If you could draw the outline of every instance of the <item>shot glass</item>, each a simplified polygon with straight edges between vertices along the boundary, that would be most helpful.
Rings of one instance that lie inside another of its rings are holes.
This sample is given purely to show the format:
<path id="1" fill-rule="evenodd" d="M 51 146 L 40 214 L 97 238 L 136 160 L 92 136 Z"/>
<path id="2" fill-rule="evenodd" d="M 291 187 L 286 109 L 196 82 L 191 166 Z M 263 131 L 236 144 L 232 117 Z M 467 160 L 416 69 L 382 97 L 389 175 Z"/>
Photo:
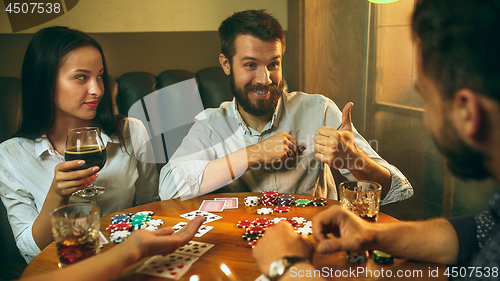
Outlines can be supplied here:
<path id="1" fill-rule="evenodd" d="M 376 222 L 378 219 L 378 214 L 380 205 L 381 189 L 381 185 L 377 183 L 368 181 L 347 181 L 341 183 L 339 187 L 340 201 L 342 207 L 350 211 L 369 222 Z"/>
<path id="2" fill-rule="evenodd" d="M 61 268 L 95 255 L 100 252 L 100 242 L 99 238 L 100 222 L 100 211 L 98 206 L 91 204 L 83 204 L 74 204 L 61 207 L 54 210 L 51 214 L 51 222 L 53 235 L 57 248 L 57 252 L 59 260 L 58 266 Z"/>

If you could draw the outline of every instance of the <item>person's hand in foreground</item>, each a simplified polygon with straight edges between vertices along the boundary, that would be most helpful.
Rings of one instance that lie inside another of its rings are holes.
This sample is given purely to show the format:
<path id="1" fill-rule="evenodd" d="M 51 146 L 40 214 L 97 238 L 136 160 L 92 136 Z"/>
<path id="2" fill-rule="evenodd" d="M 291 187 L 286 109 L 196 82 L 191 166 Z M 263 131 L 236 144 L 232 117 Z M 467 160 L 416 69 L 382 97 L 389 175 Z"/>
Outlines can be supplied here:
<path id="1" fill-rule="evenodd" d="M 303 257 L 309 259 L 311 262 L 314 252 L 314 247 L 307 237 L 307 236 L 298 235 L 294 230 L 290 223 L 286 222 L 281 222 L 268 228 L 265 234 L 258 242 L 252 252 L 253 257 L 257 265 L 262 273 L 267 276 L 271 263 L 277 259 L 283 257 Z M 300 266 L 304 266 L 305 268 L 314 269 L 310 264 L 304 263 L 300 263 Z M 285 273 L 280 280 L 287 280 L 289 276 L 288 272 Z"/>
<path id="2" fill-rule="evenodd" d="M 356 215 L 344 209 L 340 206 L 333 206 L 313 216 L 313 236 L 319 243 L 317 247 L 319 252 L 323 254 L 327 253 L 331 253 L 339 251 L 348 251 L 361 253 L 371 248 L 374 242 L 374 235 L 372 229 L 374 224 L 365 221 Z M 336 238 L 328 238 L 327 234 L 333 234 Z"/>
<path id="3" fill-rule="evenodd" d="M 118 274 L 127 267 L 142 259 L 142 258 L 154 255 L 171 253 L 191 240 L 205 220 L 204 216 L 199 216 L 192 220 L 183 228 L 179 231 L 174 233 L 173 227 L 167 227 L 161 228 L 156 231 L 141 230 L 135 231 L 128 237 L 126 241 L 100 254 L 77 263 L 60 270 L 55 270 L 51 272 L 26 279 L 27 280 L 50 280 L 54 281 L 61 280 L 68 280 L 77 281 L 82 280 L 101 281 L 108 280 Z"/>

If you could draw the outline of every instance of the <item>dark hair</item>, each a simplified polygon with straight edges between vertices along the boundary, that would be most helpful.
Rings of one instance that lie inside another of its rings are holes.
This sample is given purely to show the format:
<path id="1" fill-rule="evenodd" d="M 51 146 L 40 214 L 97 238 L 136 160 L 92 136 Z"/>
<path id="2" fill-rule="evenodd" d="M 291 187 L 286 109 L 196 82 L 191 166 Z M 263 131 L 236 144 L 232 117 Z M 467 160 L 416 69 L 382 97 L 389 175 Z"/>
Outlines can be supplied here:
<path id="1" fill-rule="evenodd" d="M 97 108 L 96 115 L 92 121 L 108 135 L 116 134 L 122 142 L 123 134 L 118 132 L 118 123 L 124 118 L 120 116 L 114 117 L 112 99 L 109 84 L 109 77 L 103 52 L 99 43 L 89 36 L 80 31 L 61 26 L 55 26 L 42 29 L 35 33 L 28 47 L 23 61 L 21 78 L 22 82 L 22 116 L 20 130 L 13 136 L 34 139 L 43 135 L 53 126 L 55 109 L 54 96 L 55 80 L 60 61 L 66 54 L 75 49 L 85 46 L 93 46 L 100 52 L 103 65 L 103 73 L 104 93 Z"/>
<path id="2" fill-rule="evenodd" d="M 419 0 L 412 18 L 413 33 L 420 42 L 424 72 L 437 83 L 444 98 L 452 98 L 458 89 L 467 88 L 500 101 L 500 38 L 497 31 L 500 26 L 500 0 Z"/>
<path id="3" fill-rule="evenodd" d="M 222 22 L 218 29 L 221 42 L 221 52 L 231 63 L 233 57 L 235 54 L 235 41 L 238 35 L 251 35 L 263 41 L 280 41 L 282 46 L 282 52 L 285 52 L 286 45 L 285 34 L 279 22 L 269 14 L 261 10 L 248 10 L 235 13 L 233 15 Z"/>

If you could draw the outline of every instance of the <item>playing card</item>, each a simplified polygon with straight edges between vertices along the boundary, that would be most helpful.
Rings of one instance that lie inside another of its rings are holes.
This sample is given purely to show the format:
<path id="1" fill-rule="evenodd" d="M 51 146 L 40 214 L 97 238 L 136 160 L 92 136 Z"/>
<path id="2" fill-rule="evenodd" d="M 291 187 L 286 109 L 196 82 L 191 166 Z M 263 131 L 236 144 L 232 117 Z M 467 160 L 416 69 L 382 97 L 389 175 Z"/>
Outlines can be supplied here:
<path id="1" fill-rule="evenodd" d="M 193 255 L 198 257 L 202 255 L 215 245 L 213 244 L 208 243 L 193 241 L 189 241 L 186 245 L 182 246 L 175 251 L 174 253 L 176 254 Z"/>
<path id="2" fill-rule="evenodd" d="M 100 245 L 101 243 L 100 247 L 101 247 L 105 244 L 108 244 L 109 242 L 106 238 L 102 233 L 103 232 L 99 232 L 100 236 Z"/>
<path id="3" fill-rule="evenodd" d="M 201 211 L 214 212 L 221 212 L 224 210 L 226 203 L 226 201 L 208 200 L 204 200 L 200 206 L 199 210 Z"/>
<path id="4" fill-rule="evenodd" d="M 182 275 L 186 273 L 190 267 L 199 257 L 194 256 L 175 253 L 165 255 L 160 255 L 154 256 L 143 264 L 141 267 L 136 270 L 136 273 L 157 276 L 174 279 L 179 279 Z"/>
<path id="5" fill-rule="evenodd" d="M 190 212 L 180 215 L 180 216 L 189 220 L 191 220 L 195 218 L 196 216 L 200 215 L 204 216 L 206 220 L 205 221 L 204 223 L 208 223 L 219 219 L 223 217 L 204 211 L 201 211 L 197 210 L 195 211 Z"/>
<path id="6" fill-rule="evenodd" d="M 213 200 L 222 201 L 226 201 L 226 203 L 224 207 L 224 209 L 237 209 L 238 207 L 238 199 L 237 197 L 234 197 L 230 198 L 216 198 Z"/>
<path id="7" fill-rule="evenodd" d="M 200 237 L 204 235 L 206 233 L 213 228 L 212 226 L 204 225 L 202 225 L 198 230 L 198 231 L 195 235 L 195 237 Z M 187 225 L 187 222 L 179 222 L 179 223 L 173 226 L 174 231 L 176 232 L 180 230 L 185 226 Z"/>

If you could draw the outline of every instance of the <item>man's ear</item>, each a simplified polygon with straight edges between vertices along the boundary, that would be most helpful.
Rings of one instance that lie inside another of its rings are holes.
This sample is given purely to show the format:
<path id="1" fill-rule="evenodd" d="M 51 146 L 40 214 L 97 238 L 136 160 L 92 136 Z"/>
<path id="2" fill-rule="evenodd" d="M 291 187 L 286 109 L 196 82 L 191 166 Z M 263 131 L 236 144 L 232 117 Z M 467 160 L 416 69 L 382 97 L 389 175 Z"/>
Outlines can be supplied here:
<path id="1" fill-rule="evenodd" d="M 226 75 L 230 75 L 231 73 L 231 66 L 229 61 L 225 55 L 221 53 L 219 56 L 219 61 Z"/>
<path id="2" fill-rule="evenodd" d="M 484 110 L 481 101 L 475 92 L 466 88 L 464 88 L 457 91 L 453 101 L 453 122 L 459 134 L 466 139 L 471 139 L 469 140 L 480 138 L 479 134 L 481 130 L 482 123 L 485 122 L 483 112 Z"/>

